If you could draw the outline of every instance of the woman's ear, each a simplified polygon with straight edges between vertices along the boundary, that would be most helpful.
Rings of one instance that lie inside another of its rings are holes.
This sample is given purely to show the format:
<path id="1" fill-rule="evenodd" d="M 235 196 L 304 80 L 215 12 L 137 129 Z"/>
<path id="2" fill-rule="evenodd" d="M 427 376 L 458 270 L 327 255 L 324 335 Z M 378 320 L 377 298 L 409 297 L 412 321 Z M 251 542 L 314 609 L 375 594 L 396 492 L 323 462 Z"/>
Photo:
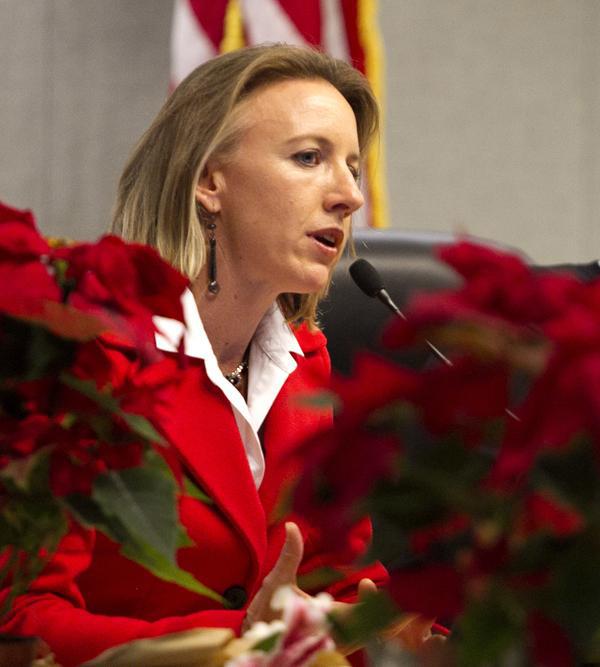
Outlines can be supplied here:
<path id="1" fill-rule="evenodd" d="M 195 197 L 197 202 L 208 212 L 212 214 L 216 214 L 220 212 L 221 208 L 221 200 L 220 202 L 221 189 L 219 185 L 220 181 L 220 173 L 217 169 L 213 169 L 213 165 L 209 162 L 205 166 L 199 178 L 195 191 Z"/>

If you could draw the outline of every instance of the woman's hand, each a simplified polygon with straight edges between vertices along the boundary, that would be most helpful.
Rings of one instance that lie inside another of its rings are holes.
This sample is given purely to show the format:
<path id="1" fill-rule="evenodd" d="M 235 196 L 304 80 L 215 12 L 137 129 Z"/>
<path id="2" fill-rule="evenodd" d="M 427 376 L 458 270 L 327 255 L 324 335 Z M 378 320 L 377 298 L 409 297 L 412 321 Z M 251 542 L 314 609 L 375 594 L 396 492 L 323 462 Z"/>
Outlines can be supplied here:
<path id="1" fill-rule="evenodd" d="M 450 649 L 446 643 L 446 636 L 439 634 L 431 634 L 432 626 L 435 619 L 425 617 L 419 614 L 405 614 L 381 634 L 381 639 L 398 644 L 413 655 L 417 664 L 429 667 L 447 667 L 455 664 Z"/>
<path id="2" fill-rule="evenodd" d="M 297 571 L 303 556 L 303 539 L 297 524 L 288 521 L 285 525 L 286 537 L 280 555 L 274 567 L 265 578 L 261 586 L 248 607 L 242 628 L 243 633 L 255 623 L 259 621 L 269 622 L 278 618 L 279 614 L 271 608 L 271 599 L 274 593 L 280 586 L 289 585 L 300 595 L 307 595 L 297 587 Z"/>

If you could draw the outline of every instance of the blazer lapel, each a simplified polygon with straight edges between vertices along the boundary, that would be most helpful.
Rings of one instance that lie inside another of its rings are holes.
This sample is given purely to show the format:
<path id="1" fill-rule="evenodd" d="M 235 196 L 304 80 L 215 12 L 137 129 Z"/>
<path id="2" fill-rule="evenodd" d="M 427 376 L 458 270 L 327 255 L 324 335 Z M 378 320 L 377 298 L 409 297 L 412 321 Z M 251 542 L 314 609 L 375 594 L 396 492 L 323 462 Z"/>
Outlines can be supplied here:
<path id="1" fill-rule="evenodd" d="M 265 516 L 248 463 L 237 425 L 229 403 L 220 390 L 212 384 L 206 375 L 203 364 L 187 368 L 173 404 L 169 408 L 161 423 L 166 436 L 183 459 L 188 469 L 221 510 L 246 539 L 252 558 L 252 563 L 258 575 L 266 548 Z"/>

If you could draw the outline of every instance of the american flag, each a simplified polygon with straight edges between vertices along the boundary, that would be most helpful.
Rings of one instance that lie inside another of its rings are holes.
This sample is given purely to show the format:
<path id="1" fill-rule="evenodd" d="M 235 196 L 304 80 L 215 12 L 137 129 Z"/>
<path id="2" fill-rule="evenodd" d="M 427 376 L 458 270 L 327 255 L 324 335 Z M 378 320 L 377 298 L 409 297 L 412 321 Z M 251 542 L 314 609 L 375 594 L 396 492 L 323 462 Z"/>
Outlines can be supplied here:
<path id="1" fill-rule="evenodd" d="M 171 86 L 175 86 L 202 62 L 217 55 L 243 46 L 271 42 L 282 42 L 298 45 L 315 45 L 332 55 L 351 63 L 368 77 L 383 109 L 383 95 L 382 48 L 376 21 L 377 9 L 376 0 L 175 0 L 171 39 Z M 387 227 L 383 163 L 382 141 L 372 147 L 367 157 L 366 179 L 363 184 L 367 205 L 353 217 L 355 226 Z"/>

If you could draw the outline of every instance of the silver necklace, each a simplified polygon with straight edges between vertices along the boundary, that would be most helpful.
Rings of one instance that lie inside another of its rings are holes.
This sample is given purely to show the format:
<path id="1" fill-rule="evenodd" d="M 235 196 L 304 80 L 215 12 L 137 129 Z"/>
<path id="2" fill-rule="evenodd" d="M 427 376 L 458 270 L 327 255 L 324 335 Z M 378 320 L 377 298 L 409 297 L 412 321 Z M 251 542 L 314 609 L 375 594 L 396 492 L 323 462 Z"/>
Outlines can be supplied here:
<path id="1" fill-rule="evenodd" d="M 237 387 L 241 380 L 243 374 L 246 370 L 248 366 L 248 362 L 245 358 L 232 372 L 228 374 L 224 374 L 224 376 L 228 382 L 230 382 L 233 386 Z"/>

